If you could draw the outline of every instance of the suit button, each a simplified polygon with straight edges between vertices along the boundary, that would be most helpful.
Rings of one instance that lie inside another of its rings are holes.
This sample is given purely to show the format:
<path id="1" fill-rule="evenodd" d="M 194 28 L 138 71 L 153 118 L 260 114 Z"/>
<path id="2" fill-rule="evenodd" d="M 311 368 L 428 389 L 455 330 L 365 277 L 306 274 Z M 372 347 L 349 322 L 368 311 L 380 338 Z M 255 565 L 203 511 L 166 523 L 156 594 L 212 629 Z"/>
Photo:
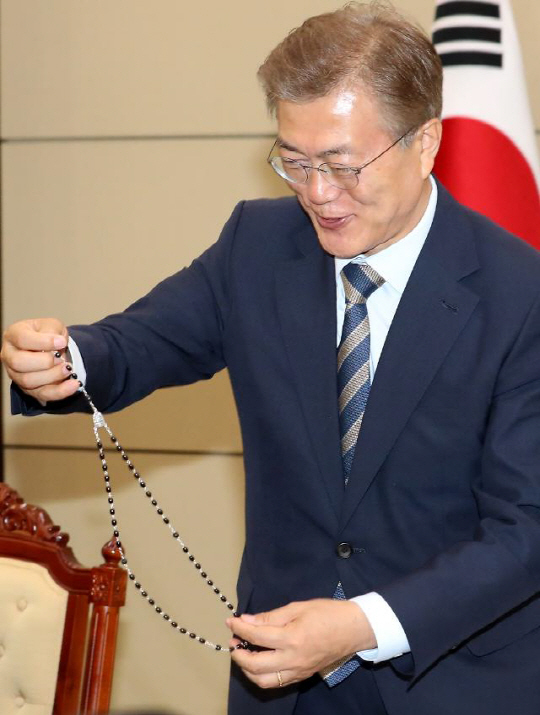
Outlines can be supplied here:
<path id="1" fill-rule="evenodd" d="M 336 548 L 336 552 L 339 557 L 343 559 L 348 559 L 352 555 L 353 551 L 351 544 L 347 542 L 340 542 Z"/>

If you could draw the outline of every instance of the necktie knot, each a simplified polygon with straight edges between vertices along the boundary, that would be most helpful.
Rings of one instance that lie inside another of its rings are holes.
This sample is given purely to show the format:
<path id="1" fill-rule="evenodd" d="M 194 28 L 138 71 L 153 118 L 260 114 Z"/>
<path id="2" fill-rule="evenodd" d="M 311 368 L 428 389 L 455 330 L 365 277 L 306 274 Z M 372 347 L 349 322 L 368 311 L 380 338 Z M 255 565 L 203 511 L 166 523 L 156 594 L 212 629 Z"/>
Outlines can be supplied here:
<path id="1" fill-rule="evenodd" d="M 382 286 L 385 281 L 372 267 L 367 264 L 360 264 L 351 262 L 342 269 L 341 275 L 345 291 L 346 302 L 350 304 L 358 304 L 365 303 L 370 295 L 378 288 Z"/>

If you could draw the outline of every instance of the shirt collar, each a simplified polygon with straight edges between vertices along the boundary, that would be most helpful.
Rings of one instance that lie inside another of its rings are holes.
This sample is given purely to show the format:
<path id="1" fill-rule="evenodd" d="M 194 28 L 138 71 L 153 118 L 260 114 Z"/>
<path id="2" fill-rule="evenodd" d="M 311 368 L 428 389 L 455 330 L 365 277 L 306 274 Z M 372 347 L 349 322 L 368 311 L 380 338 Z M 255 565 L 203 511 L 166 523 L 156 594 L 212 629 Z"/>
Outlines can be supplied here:
<path id="1" fill-rule="evenodd" d="M 364 263 L 368 264 L 382 276 L 388 284 L 401 295 L 405 288 L 431 227 L 435 212 L 438 192 L 436 183 L 430 175 L 431 191 L 427 207 L 419 222 L 410 233 L 385 249 L 371 256 L 360 255 L 350 259 L 335 258 L 336 282 L 341 285 L 340 273 L 344 266 L 351 262 Z"/>

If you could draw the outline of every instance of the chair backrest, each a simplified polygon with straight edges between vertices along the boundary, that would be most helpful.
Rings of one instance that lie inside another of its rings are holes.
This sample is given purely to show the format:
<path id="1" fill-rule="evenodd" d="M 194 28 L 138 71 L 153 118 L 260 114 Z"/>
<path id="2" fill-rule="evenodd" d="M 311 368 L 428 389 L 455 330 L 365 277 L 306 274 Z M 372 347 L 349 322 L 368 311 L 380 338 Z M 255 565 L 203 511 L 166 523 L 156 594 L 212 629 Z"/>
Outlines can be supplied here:
<path id="1" fill-rule="evenodd" d="M 53 523 L 47 512 L 38 507 L 26 504 L 17 492 L 4 483 L 0 483 L 0 714 L 5 715 L 18 715 L 25 704 L 32 704 L 32 715 L 102 715 L 109 711 L 119 611 L 125 602 L 127 574 L 120 566 L 121 555 L 114 539 L 103 546 L 104 565 L 86 569 L 79 564 L 68 544 L 69 536 Z"/>

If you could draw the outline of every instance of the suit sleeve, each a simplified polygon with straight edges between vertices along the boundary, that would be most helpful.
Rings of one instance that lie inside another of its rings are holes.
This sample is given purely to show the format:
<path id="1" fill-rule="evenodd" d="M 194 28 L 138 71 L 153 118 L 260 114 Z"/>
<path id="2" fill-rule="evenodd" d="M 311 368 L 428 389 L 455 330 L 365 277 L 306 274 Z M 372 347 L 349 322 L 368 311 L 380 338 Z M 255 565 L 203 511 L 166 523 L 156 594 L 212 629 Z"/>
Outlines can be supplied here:
<path id="1" fill-rule="evenodd" d="M 87 372 L 86 388 L 100 410 L 110 412 L 119 410 L 162 387 L 187 384 L 210 377 L 224 367 L 223 336 L 229 307 L 228 274 L 235 233 L 244 204 L 239 204 L 226 224 L 218 241 L 189 266 L 160 283 L 149 293 L 121 313 L 112 315 L 90 326 L 70 326 L 69 331 L 81 351 Z M 57 412 L 86 411 L 87 406 L 80 395 L 57 403 L 50 403 L 45 410 L 35 401 L 14 387 L 12 393 L 12 413 L 37 414 L 44 411 Z"/>
<path id="2" fill-rule="evenodd" d="M 490 411 L 477 479 L 470 485 L 477 505 L 479 520 L 474 538 L 454 545 L 418 570 L 377 590 L 394 611 L 407 635 L 412 653 L 396 660 L 393 665 L 402 673 L 416 678 L 441 657 L 467 643 L 472 652 L 481 655 L 498 649 L 540 625 L 540 299 L 529 312 L 518 337 L 500 370 Z"/>

